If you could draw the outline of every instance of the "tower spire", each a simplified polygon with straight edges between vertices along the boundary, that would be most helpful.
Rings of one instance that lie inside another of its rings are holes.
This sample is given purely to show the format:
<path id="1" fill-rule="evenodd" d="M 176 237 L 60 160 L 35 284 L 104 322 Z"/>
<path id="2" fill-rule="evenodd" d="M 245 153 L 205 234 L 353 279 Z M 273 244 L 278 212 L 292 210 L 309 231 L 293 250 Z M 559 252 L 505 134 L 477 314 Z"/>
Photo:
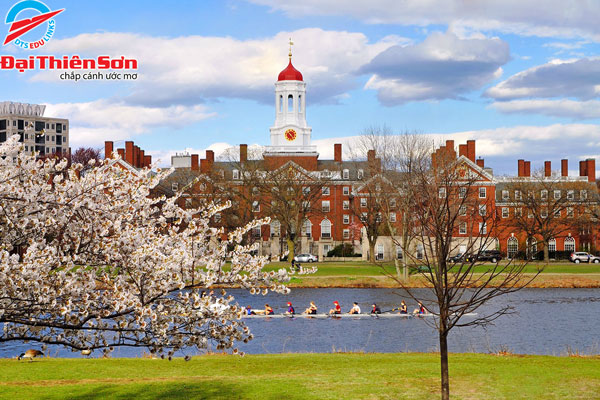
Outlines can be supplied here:
<path id="1" fill-rule="evenodd" d="M 294 43 L 292 41 L 291 36 L 289 39 L 289 55 L 288 53 L 290 61 L 291 63 L 292 55 L 292 46 Z"/>

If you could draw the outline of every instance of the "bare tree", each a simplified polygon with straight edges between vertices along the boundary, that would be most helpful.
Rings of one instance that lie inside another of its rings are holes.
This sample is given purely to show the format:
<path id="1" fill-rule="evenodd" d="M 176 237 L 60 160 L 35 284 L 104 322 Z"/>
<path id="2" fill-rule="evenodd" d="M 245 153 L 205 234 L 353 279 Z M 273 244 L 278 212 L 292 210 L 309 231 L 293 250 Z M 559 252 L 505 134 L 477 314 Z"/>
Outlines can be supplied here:
<path id="1" fill-rule="evenodd" d="M 532 256 L 532 249 L 539 236 L 542 240 L 545 264 L 549 262 L 549 241 L 579 226 L 583 221 L 583 214 L 594 196 L 595 186 L 583 181 L 566 181 L 556 174 L 545 176 L 544 171 L 539 170 L 531 177 L 516 177 L 504 186 L 503 200 L 508 204 L 500 213 L 510 217 L 505 224 L 526 234 L 528 258 Z M 513 216 L 509 214 L 512 208 Z"/>
<path id="2" fill-rule="evenodd" d="M 507 263 L 497 263 L 476 271 L 477 257 L 482 251 L 496 247 L 496 240 L 492 235 L 497 225 L 498 219 L 493 206 L 493 199 L 486 189 L 490 181 L 472 163 L 456 157 L 453 151 L 437 152 L 432 162 L 417 165 L 411 174 L 406 177 L 407 208 L 415 217 L 414 241 L 423 248 L 422 260 L 407 251 L 406 256 L 424 266 L 422 276 L 428 282 L 432 295 L 430 300 L 418 297 L 406 285 L 404 281 L 390 274 L 409 294 L 414 300 L 422 302 L 430 312 L 436 316 L 434 323 L 437 329 L 439 338 L 441 369 L 441 399 L 449 399 L 448 335 L 453 328 L 488 324 L 497 318 L 512 311 L 508 305 L 484 315 L 471 315 L 466 319 L 465 314 L 473 314 L 484 304 L 496 297 L 516 291 L 526 286 L 534 277 L 524 280 L 523 274 L 525 263 L 517 264 L 511 260 Z M 458 246 L 465 246 L 467 251 L 475 256 L 455 264 L 447 260 Z"/>

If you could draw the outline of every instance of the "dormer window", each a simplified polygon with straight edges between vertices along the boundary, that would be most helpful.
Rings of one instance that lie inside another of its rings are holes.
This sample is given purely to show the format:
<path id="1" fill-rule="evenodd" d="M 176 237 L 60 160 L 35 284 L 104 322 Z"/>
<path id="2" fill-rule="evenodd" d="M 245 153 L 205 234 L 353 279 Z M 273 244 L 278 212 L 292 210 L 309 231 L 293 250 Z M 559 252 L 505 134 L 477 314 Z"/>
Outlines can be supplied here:
<path id="1" fill-rule="evenodd" d="M 359 169 L 357 174 L 357 178 L 359 179 L 363 179 L 364 175 L 364 171 L 361 169 Z"/>
<path id="2" fill-rule="evenodd" d="M 345 180 L 349 179 L 349 171 L 348 169 L 344 169 L 343 172 L 342 176 Z"/>
<path id="3" fill-rule="evenodd" d="M 239 180 L 240 178 L 239 170 L 235 169 L 233 171 L 233 179 L 235 180 Z"/>

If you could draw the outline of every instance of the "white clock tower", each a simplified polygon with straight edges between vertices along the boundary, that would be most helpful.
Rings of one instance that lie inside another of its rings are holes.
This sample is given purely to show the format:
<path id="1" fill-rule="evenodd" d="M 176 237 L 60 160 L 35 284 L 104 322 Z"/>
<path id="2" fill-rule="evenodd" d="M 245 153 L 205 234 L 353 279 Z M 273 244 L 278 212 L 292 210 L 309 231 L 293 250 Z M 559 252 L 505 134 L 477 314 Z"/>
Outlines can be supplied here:
<path id="1" fill-rule="evenodd" d="M 310 146 L 312 128 L 307 125 L 306 120 L 306 84 L 303 80 L 302 74 L 292 66 L 291 40 L 290 40 L 289 63 L 287 67 L 279 74 L 278 80 L 275 84 L 275 95 L 276 117 L 274 124 L 270 129 L 271 142 L 271 146 L 267 146 L 265 155 L 280 155 L 294 153 L 302 153 L 302 155 L 316 155 L 316 146 Z"/>

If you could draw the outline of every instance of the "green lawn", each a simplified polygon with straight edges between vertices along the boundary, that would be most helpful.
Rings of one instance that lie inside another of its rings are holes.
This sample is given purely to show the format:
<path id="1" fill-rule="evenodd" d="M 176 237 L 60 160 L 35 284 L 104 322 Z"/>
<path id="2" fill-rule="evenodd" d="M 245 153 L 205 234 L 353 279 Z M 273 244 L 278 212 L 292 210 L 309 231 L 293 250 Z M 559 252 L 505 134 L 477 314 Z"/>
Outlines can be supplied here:
<path id="1" fill-rule="evenodd" d="M 439 355 L 404 353 L 400 354 L 295 354 L 236 356 L 209 356 L 195 357 L 188 363 L 179 358 L 172 361 L 143 359 L 44 359 L 33 361 L 0 360 L 0 399 L 29 399 L 33 398 L 56 399 L 102 399 L 107 398 L 136 399 L 429 399 L 438 397 L 439 377 Z M 450 359 L 451 393 L 453 399 L 600 399 L 600 358 L 587 358 L 536 356 L 499 356 L 479 354 L 451 354 Z"/>
<path id="2" fill-rule="evenodd" d="M 313 276 L 373 276 L 384 275 L 384 269 L 392 273 L 395 271 L 393 263 L 385 263 L 381 266 L 372 264 L 367 262 L 359 261 L 361 262 L 329 262 L 309 263 L 301 264 L 305 267 L 317 266 L 319 271 Z M 539 269 L 544 268 L 542 273 L 581 274 L 589 273 L 596 274 L 600 274 L 600 264 L 576 264 L 568 262 L 552 262 L 546 268 L 544 262 L 531 262 L 526 265 L 525 270 L 526 273 L 535 273 Z M 289 268 L 291 264 L 280 262 L 275 262 L 267 265 L 266 270 L 275 270 L 282 267 Z M 475 272 L 483 272 L 495 266 L 491 263 L 480 264 L 475 266 Z M 506 264 L 503 260 L 501 264 Z"/>

